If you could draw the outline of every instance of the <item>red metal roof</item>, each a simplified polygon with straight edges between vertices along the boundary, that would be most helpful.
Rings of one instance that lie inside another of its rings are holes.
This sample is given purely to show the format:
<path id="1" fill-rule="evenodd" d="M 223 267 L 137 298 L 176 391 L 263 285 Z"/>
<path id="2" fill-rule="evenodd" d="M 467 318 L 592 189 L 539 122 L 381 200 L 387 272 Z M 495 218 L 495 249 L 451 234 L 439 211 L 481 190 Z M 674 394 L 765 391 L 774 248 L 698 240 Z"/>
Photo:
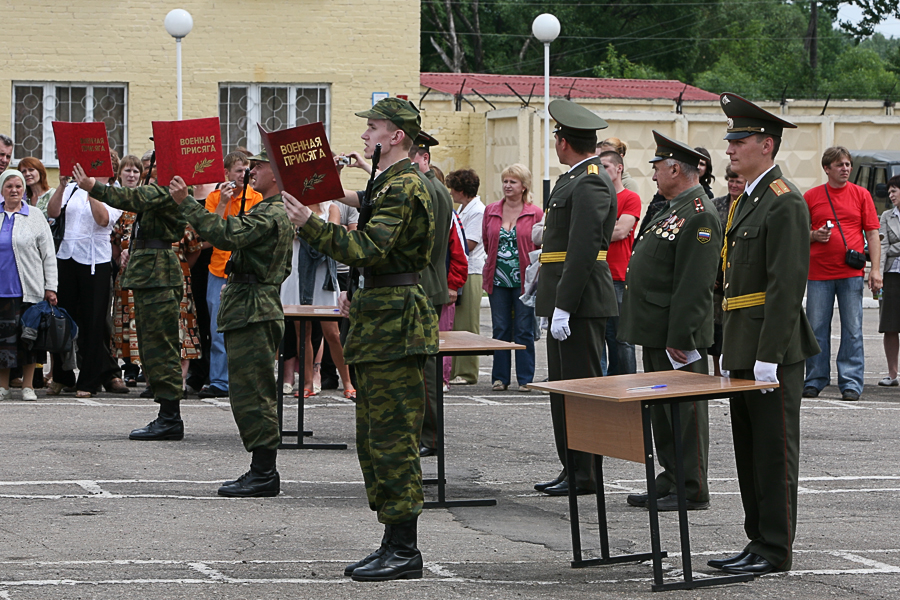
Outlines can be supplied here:
<path id="1" fill-rule="evenodd" d="M 646 99 L 664 99 L 675 100 L 684 89 L 683 99 L 691 101 L 718 101 L 718 95 L 700 89 L 675 80 L 614 79 L 562 77 L 550 76 L 550 97 L 591 98 Z M 451 95 L 459 93 L 461 84 L 463 95 L 471 94 L 473 89 L 485 96 L 515 96 L 510 87 L 526 99 L 531 95 L 537 100 L 544 95 L 543 77 L 464 73 L 420 73 L 420 84 Z"/>

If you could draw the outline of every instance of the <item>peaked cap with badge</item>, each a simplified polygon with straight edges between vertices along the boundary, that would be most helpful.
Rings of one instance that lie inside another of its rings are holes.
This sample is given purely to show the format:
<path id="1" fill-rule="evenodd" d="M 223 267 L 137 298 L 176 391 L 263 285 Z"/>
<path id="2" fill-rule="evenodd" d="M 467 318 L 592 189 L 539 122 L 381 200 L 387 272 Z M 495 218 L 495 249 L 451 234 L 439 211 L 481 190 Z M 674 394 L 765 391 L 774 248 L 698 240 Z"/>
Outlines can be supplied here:
<path id="1" fill-rule="evenodd" d="M 681 142 L 671 139 L 655 130 L 652 131 L 657 147 L 654 157 L 648 162 L 653 163 L 668 159 L 670 158 L 696 167 L 700 165 L 700 161 L 706 161 L 707 157 L 685 144 Z"/>
<path id="2" fill-rule="evenodd" d="M 742 139 L 758 133 L 763 133 L 777 137 L 781 137 L 784 129 L 789 128 L 796 128 L 797 126 L 759 107 L 753 103 L 733 93 L 725 92 L 720 95 L 720 104 L 727 118 L 727 133 L 724 139 L 729 140 Z"/>
<path id="3" fill-rule="evenodd" d="M 419 110 L 412 102 L 399 98 L 391 97 L 380 100 L 369 110 L 354 113 L 359 117 L 382 120 L 389 120 L 411 138 L 415 139 L 421 131 L 421 115 Z"/>
<path id="4" fill-rule="evenodd" d="M 422 148 L 427 150 L 435 146 L 439 145 L 439 141 L 425 131 L 421 131 L 416 137 L 413 144 L 414 147 Z"/>

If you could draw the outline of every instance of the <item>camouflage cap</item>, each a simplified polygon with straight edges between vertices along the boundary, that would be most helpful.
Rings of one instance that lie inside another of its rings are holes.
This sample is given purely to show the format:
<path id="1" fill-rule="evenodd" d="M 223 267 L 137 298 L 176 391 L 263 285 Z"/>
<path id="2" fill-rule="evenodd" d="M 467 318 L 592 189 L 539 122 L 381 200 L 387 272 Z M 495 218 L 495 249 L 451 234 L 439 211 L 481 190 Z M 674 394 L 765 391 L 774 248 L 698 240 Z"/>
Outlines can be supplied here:
<path id="1" fill-rule="evenodd" d="M 249 161 L 264 162 L 271 162 L 267 155 L 267 151 L 264 146 L 259 152 L 259 153 L 255 155 L 248 158 Z"/>
<path id="2" fill-rule="evenodd" d="M 392 97 L 380 100 L 371 109 L 355 113 L 357 116 L 370 119 L 387 120 L 391 122 L 413 139 L 417 137 L 421 130 L 421 116 L 419 111 L 412 102 L 399 98 Z"/>
<path id="3" fill-rule="evenodd" d="M 701 160 L 706 161 L 707 157 L 681 142 L 671 139 L 655 130 L 652 131 L 657 146 L 654 158 L 648 162 L 653 163 L 664 160 L 669 158 L 698 167 Z"/>
<path id="4" fill-rule="evenodd" d="M 724 139 L 729 140 L 742 139 L 758 133 L 763 133 L 781 138 L 784 128 L 796 128 L 797 126 L 776 116 L 735 94 L 726 92 L 720 95 L 720 104 L 727 118 L 727 133 Z"/>

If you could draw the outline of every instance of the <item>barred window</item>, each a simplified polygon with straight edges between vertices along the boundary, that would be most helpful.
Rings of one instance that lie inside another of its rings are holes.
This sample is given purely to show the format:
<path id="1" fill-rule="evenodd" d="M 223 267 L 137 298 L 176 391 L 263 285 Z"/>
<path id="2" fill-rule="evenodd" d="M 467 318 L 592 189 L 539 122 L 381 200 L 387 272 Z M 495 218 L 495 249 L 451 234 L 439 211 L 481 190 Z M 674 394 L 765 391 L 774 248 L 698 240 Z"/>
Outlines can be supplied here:
<path id="1" fill-rule="evenodd" d="M 90 122 L 97 121 L 105 123 L 108 135 L 110 148 L 116 150 L 123 157 L 127 152 L 127 93 L 125 84 L 100 84 L 53 82 L 29 82 L 25 83 L 14 83 L 13 104 L 13 131 L 15 143 L 14 160 L 29 157 L 39 158 L 47 167 L 58 167 L 58 162 L 52 126 L 52 121 Z"/>
<path id="2" fill-rule="evenodd" d="M 239 145 L 256 152 L 261 146 L 257 122 L 270 132 L 320 121 L 324 123 L 326 134 L 330 133 L 330 87 L 326 84 L 278 85 L 261 84 L 220 84 L 219 113 L 224 153 L 234 151 Z"/>

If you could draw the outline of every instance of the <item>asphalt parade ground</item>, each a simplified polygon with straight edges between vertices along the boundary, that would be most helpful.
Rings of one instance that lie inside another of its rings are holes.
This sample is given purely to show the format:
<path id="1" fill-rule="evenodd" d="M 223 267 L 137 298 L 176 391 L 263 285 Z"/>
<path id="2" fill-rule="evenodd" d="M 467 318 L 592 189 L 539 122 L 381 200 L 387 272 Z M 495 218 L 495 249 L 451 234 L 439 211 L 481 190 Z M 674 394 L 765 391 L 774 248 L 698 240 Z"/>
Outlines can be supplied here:
<path id="1" fill-rule="evenodd" d="M 306 423 L 317 441 L 347 443 L 349 450 L 283 450 L 278 454 L 283 494 L 269 499 L 228 499 L 215 495 L 221 482 L 241 474 L 249 464 L 225 398 L 205 402 L 193 397 L 182 404 L 187 436 L 181 442 L 133 442 L 127 432 L 154 419 L 157 405 L 137 397 L 141 387 L 128 396 L 99 395 L 84 401 L 69 395 L 50 397 L 38 389 L 38 402 L 22 402 L 17 389 L 0 407 L 0 600 L 53 599 L 378 599 L 649 598 L 652 573 L 649 563 L 630 563 L 572 570 L 567 498 L 550 498 L 532 490 L 533 483 L 553 478 L 559 470 L 551 432 L 548 397 L 539 393 L 491 392 L 490 358 L 482 357 L 479 384 L 453 387 L 445 397 L 448 499 L 496 498 L 497 506 L 426 510 L 419 522 L 419 545 L 427 564 L 423 580 L 360 584 L 342 576 L 343 566 L 371 552 L 381 538 L 381 529 L 368 507 L 354 449 L 354 405 L 335 390 L 307 400 Z M 866 385 L 859 403 L 842 402 L 836 386 L 829 386 L 818 399 L 803 400 L 798 532 L 795 544 L 794 570 L 724 587 L 662 593 L 662 597 L 699 599 L 766 598 L 896 598 L 900 580 L 900 454 L 897 441 L 900 389 L 876 387 L 886 368 L 874 309 L 865 309 Z M 728 402 L 711 401 L 710 510 L 689 512 L 694 577 L 715 575 L 705 560 L 741 551 L 745 542 L 730 432 Z M 603 462 L 612 554 L 650 550 L 647 511 L 626 506 L 625 495 L 644 490 L 644 466 L 610 458 Z M 660 514 L 665 577 L 673 581 L 681 575 L 676 513 Z M 592 497 L 580 497 L 582 535 L 587 557 L 598 555 L 597 515 Z M 546 377 L 544 340 L 538 342 L 537 381 Z M 422 459 L 425 477 L 436 475 L 435 458 Z M 482 333 L 490 336 L 490 314 L 482 310 Z M 832 356 L 836 355 L 839 329 L 834 327 Z M 295 414 L 296 400 L 290 400 L 285 412 Z M 427 487 L 426 500 L 435 498 L 435 486 Z"/>

